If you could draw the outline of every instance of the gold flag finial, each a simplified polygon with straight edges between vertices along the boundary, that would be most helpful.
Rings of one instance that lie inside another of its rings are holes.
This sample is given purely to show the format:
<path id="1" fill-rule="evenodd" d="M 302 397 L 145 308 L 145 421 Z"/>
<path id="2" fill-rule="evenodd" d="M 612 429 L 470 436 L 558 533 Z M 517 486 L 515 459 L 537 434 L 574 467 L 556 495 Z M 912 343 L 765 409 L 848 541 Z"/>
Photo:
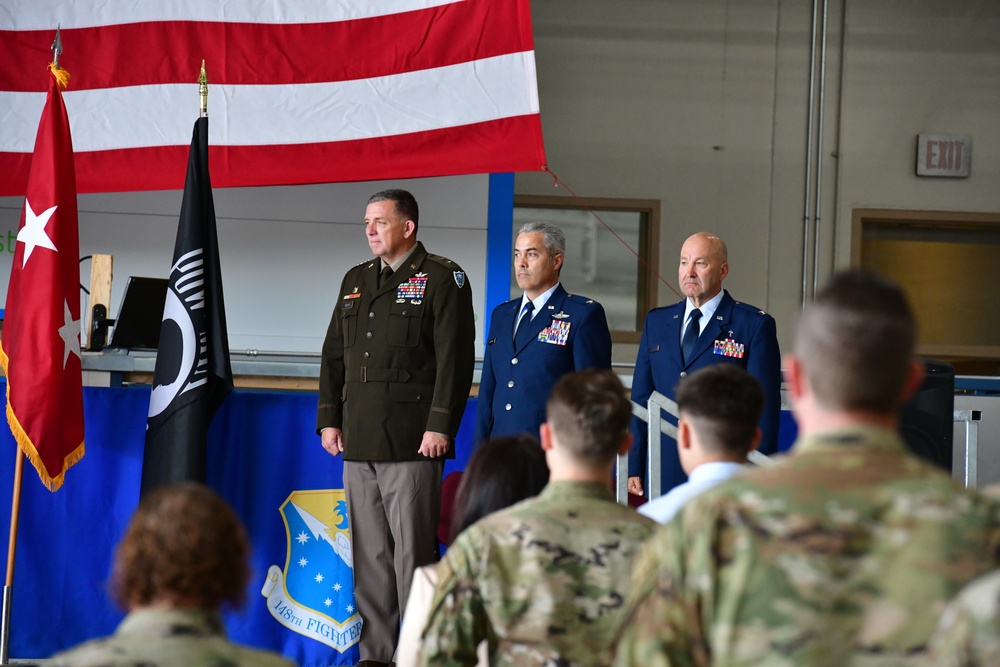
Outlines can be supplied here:
<path id="1" fill-rule="evenodd" d="M 59 69 L 59 57 L 63 50 L 60 31 L 61 24 L 57 24 L 57 29 L 55 38 L 52 44 L 51 49 L 54 55 L 53 64 L 54 69 Z"/>
<path id="2" fill-rule="evenodd" d="M 205 62 L 203 59 L 202 61 L 200 73 L 198 78 L 200 101 L 200 117 L 207 117 L 208 82 L 205 66 Z"/>
<path id="3" fill-rule="evenodd" d="M 67 87 L 70 77 L 70 73 L 60 66 L 59 61 L 59 55 L 63 52 L 63 48 L 60 31 L 60 25 L 57 24 L 57 28 L 56 35 L 51 47 L 53 54 L 53 60 L 47 67 L 54 77 L 60 89 L 64 91 Z"/>

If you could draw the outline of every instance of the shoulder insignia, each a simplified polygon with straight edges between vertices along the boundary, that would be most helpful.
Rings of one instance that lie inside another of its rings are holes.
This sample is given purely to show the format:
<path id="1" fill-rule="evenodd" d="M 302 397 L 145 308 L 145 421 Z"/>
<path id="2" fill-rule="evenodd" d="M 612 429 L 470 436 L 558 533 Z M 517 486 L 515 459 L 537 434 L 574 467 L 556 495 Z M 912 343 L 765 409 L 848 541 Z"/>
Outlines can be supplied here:
<path id="1" fill-rule="evenodd" d="M 573 294 L 567 294 L 567 298 L 577 303 L 587 304 L 590 305 L 594 304 L 598 304 L 598 302 L 591 298 L 585 296 Z"/>
<path id="2" fill-rule="evenodd" d="M 425 258 L 436 263 L 444 266 L 450 269 L 460 269 L 460 267 L 453 261 L 445 257 L 439 255 L 431 254 L 427 254 Z"/>
<path id="3" fill-rule="evenodd" d="M 671 311 L 678 311 L 680 314 L 684 314 L 684 304 L 682 301 L 681 303 L 654 307 L 648 311 L 647 315 L 654 313 L 661 313 L 665 314 Z M 678 318 L 678 314 L 675 312 L 674 318 Z"/>
<path id="4" fill-rule="evenodd" d="M 741 311 L 753 313 L 757 315 L 765 316 L 768 314 L 763 310 L 758 308 L 758 307 L 748 304 L 742 302 L 736 301 L 733 306 L 739 307 Z"/>

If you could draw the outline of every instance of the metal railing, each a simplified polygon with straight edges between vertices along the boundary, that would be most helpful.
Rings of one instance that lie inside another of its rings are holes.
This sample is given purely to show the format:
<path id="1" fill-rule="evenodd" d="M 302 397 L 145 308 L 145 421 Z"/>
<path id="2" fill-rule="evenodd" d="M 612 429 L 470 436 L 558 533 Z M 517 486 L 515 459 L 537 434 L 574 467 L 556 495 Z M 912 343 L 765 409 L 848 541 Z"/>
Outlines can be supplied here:
<path id="1" fill-rule="evenodd" d="M 667 435 L 676 442 L 677 427 L 663 418 L 663 411 L 676 418 L 678 414 L 677 403 L 654 390 L 648 401 L 646 408 L 632 401 L 632 415 L 647 423 L 647 462 L 645 496 L 650 500 L 659 497 L 662 491 L 662 444 L 660 434 Z M 983 413 L 979 410 L 954 410 L 953 423 L 964 423 L 964 443 L 962 481 L 967 488 L 978 488 L 978 432 Z M 628 454 L 617 456 L 616 498 L 619 503 L 628 504 Z M 756 465 L 771 465 L 775 461 L 766 455 L 752 450 L 747 457 L 749 462 Z"/>
<path id="2" fill-rule="evenodd" d="M 677 418 L 677 403 L 658 392 L 654 391 L 648 400 L 646 408 L 632 401 L 632 409 L 633 415 L 647 423 L 647 463 L 645 493 L 647 498 L 652 499 L 661 496 L 662 477 L 660 435 L 665 434 L 676 441 L 677 427 L 662 418 L 662 410 Z M 627 482 L 628 478 L 628 454 L 618 455 L 617 462 L 616 487 L 616 498 L 619 503 L 628 504 Z"/>
<path id="3" fill-rule="evenodd" d="M 982 414 L 980 410 L 964 409 L 966 410 L 953 410 L 953 423 L 965 423 L 964 434 L 965 445 L 964 450 L 962 481 L 967 488 L 978 488 L 978 437 L 979 423 L 982 419 Z"/>
<path id="4" fill-rule="evenodd" d="M 632 401 L 632 415 L 647 423 L 647 456 L 645 496 L 649 501 L 662 495 L 662 448 L 661 435 L 667 435 L 676 442 L 678 427 L 663 418 L 664 411 L 676 419 L 678 415 L 678 407 L 675 401 L 654 390 L 644 407 Z M 628 454 L 617 456 L 616 493 L 616 500 L 622 504 L 628 504 Z M 774 462 L 766 455 L 752 450 L 747 457 L 751 463 L 759 465 L 768 465 Z"/>

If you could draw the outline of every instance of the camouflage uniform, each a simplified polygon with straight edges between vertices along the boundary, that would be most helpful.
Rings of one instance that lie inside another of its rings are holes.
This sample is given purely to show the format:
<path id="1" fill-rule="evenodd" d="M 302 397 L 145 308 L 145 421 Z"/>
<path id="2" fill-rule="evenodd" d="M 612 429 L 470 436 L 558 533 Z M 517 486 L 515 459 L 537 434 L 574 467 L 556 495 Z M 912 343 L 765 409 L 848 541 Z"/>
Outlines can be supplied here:
<path id="1" fill-rule="evenodd" d="M 930 664 L 925 646 L 947 601 L 969 580 L 997 565 L 1000 542 L 1000 508 L 984 496 L 961 488 L 949 476 L 906 452 L 902 440 L 892 432 L 875 428 L 856 427 L 831 431 L 798 441 L 793 454 L 776 465 L 754 469 L 697 497 L 650 541 L 639 560 L 620 627 L 616 630 L 616 665 L 807 665 L 814 666 Z"/>
<path id="2" fill-rule="evenodd" d="M 616 504 L 607 485 L 579 482 L 551 481 L 539 496 L 491 515 L 464 531 L 448 550 L 438 569 L 439 581 L 424 637 L 422 665 L 475 665 L 477 645 L 483 638 L 488 641 L 491 665 L 529 666 L 542 665 L 605 665 L 607 641 L 615 619 L 620 612 L 633 561 L 641 544 L 658 525 L 629 508 Z"/>
<path id="3" fill-rule="evenodd" d="M 937 631 L 931 641 L 932 664 L 944 667 L 968 667 L 992 665 L 1000 665 L 1000 572 L 995 571 L 981 577 L 961 591 L 958 597 L 948 606 L 943 614 Z"/>
<path id="4" fill-rule="evenodd" d="M 153 609 L 144 609 L 128 614 L 112 636 L 87 642 L 73 649 L 57 654 L 44 663 L 49 667 L 191 667 L 290 667 L 295 664 L 275 652 L 252 649 L 227 641 L 221 618 L 216 614 L 207 612 Z"/>

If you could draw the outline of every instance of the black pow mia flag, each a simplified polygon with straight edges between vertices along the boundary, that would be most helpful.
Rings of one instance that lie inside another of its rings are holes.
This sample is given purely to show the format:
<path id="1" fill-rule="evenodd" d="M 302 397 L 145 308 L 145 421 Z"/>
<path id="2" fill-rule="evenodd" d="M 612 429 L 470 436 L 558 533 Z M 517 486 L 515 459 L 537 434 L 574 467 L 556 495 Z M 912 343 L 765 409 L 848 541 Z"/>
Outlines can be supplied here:
<path id="1" fill-rule="evenodd" d="M 206 478 L 207 430 L 212 417 L 233 387 L 214 206 L 208 168 L 208 118 L 200 118 L 195 122 L 180 216 L 162 321 L 147 423 L 141 485 L 142 495 L 159 485 L 188 480 L 204 482 Z"/>

